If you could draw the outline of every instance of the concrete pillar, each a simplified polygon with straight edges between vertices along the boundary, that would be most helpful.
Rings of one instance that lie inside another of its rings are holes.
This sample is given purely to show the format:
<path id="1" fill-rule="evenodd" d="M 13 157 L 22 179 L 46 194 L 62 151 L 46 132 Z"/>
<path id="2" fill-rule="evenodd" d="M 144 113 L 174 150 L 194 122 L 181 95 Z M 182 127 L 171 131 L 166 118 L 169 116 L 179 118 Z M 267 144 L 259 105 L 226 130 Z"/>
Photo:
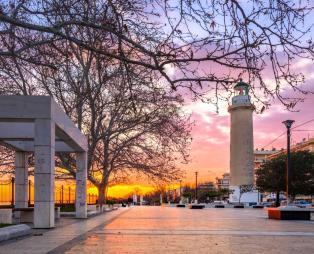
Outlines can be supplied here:
<path id="1" fill-rule="evenodd" d="M 55 123 L 48 119 L 35 119 L 35 136 L 34 140 L 35 148 L 35 168 L 34 172 L 35 190 L 34 219 L 34 228 L 53 228 L 55 224 L 54 205 L 54 188 L 55 150 Z"/>
<path id="2" fill-rule="evenodd" d="M 79 152 L 81 153 L 76 153 L 77 172 L 76 173 L 76 201 L 75 205 L 76 209 L 76 218 L 87 218 L 87 204 L 86 200 L 87 192 L 87 187 L 86 183 L 87 179 L 87 153 L 85 152 Z"/>
<path id="3" fill-rule="evenodd" d="M 27 154 L 24 152 L 15 152 L 15 207 L 18 208 L 23 208 L 28 207 L 28 161 Z"/>

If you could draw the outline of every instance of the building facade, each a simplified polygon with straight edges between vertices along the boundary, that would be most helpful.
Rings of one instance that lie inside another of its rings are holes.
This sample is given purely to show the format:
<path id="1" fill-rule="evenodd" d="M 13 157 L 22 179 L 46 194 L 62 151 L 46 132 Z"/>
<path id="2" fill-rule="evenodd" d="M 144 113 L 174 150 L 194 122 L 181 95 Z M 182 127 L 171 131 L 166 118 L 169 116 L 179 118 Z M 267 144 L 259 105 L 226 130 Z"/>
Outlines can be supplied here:
<path id="1" fill-rule="evenodd" d="M 302 141 L 295 144 L 291 146 L 291 152 L 302 151 L 308 150 L 309 151 L 314 153 L 314 138 L 309 138 L 308 140 L 304 139 Z M 286 149 L 281 149 L 279 152 L 278 149 L 276 153 L 273 153 L 267 156 L 267 160 L 275 158 L 281 155 L 286 153 L 287 152 Z"/>
<path id="2" fill-rule="evenodd" d="M 214 190 L 215 188 L 215 186 L 213 182 L 204 182 L 206 183 L 202 183 L 198 185 L 198 189 L 203 190 L 201 189 L 208 190 Z"/>
<path id="3" fill-rule="evenodd" d="M 231 177 L 230 178 L 230 173 L 224 173 L 221 178 L 216 177 L 216 185 L 218 189 L 229 189 Z"/>
<path id="4" fill-rule="evenodd" d="M 258 148 L 254 150 L 254 171 L 260 167 L 260 165 L 267 161 L 269 156 L 270 156 L 279 152 L 281 151 L 274 148 L 270 150 L 260 149 L 258 149 Z"/>

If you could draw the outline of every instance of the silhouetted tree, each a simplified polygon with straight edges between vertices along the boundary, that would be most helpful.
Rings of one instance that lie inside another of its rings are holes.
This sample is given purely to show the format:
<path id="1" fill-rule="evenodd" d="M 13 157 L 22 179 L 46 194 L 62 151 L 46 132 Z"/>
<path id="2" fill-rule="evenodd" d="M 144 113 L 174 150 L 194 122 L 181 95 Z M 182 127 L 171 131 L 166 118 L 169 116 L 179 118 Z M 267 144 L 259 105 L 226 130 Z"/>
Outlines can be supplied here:
<path id="1" fill-rule="evenodd" d="M 312 24 L 311 18 L 313 6 L 311 1 L 303 0 L 298 1 L 288 0 L 259 1 L 253 0 L 244 2 L 233 0 L 192 1 L 188 0 L 175 1 L 153 0 L 147 1 L 125 0 L 96 0 L 86 1 L 68 0 L 64 1 L 44 0 L 40 1 L 34 0 L 3 0 L 0 4 L 0 64 L 3 76 L 9 83 L 14 85 L 13 78 L 17 81 L 24 94 L 29 92 L 30 79 L 16 78 L 28 67 L 28 75 L 33 76 L 30 66 L 39 65 L 47 66 L 53 70 L 58 70 L 58 61 L 55 56 L 57 52 L 68 58 L 68 47 L 74 47 L 100 55 L 109 61 L 112 66 L 121 65 L 139 74 L 146 72 L 146 80 L 154 79 L 166 83 L 174 90 L 180 87 L 188 88 L 197 96 L 204 94 L 204 88 L 211 92 L 208 101 L 214 104 L 228 96 L 234 82 L 241 76 L 251 84 L 253 96 L 268 107 L 268 102 L 262 99 L 261 94 L 276 96 L 289 108 L 293 107 L 298 98 L 284 98 L 279 94 L 283 85 L 302 91 L 300 85 L 304 80 L 304 76 L 290 67 L 291 63 L 301 59 L 313 59 L 313 43 L 310 37 Z M 272 78 L 275 86 L 265 82 L 264 71 L 269 73 L 267 79 Z M 102 41 L 90 43 L 94 35 L 103 37 Z"/>
<path id="2" fill-rule="evenodd" d="M 203 189 L 199 191 L 198 196 L 198 201 L 201 202 L 207 202 L 207 201 L 211 202 L 215 199 L 220 195 L 218 190 L 214 189 Z"/>
<path id="3" fill-rule="evenodd" d="M 308 151 L 299 151 L 291 153 L 291 173 L 290 178 L 289 193 L 293 199 L 298 194 L 310 195 L 314 193 L 314 154 Z M 259 167 L 256 172 L 256 184 L 261 191 L 272 192 L 276 192 L 276 206 L 280 206 L 279 197 L 280 192 L 286 190 L 286 161 L 287 157 L 285 153 L 271 160 L 267 161 Z"/>

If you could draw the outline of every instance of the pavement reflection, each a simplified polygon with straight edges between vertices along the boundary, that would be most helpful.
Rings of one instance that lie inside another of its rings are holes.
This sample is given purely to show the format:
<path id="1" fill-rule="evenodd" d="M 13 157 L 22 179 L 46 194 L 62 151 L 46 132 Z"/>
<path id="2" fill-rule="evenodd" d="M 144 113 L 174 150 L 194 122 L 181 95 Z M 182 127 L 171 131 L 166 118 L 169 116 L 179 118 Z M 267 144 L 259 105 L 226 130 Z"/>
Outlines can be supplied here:
<path id="1" fill-rule="evenodd" d="M 267 220 L 265 211 L 256 209 L 218 209 L 212 208 L 201 210 L 191 210 L 186 208 L 156 207 L 135 207 L 108 224 L 90 232 L 88 236 L 64 253 L 180 253 L 285 253 L 314 253 L 314 221 L 285 221 Z"/>

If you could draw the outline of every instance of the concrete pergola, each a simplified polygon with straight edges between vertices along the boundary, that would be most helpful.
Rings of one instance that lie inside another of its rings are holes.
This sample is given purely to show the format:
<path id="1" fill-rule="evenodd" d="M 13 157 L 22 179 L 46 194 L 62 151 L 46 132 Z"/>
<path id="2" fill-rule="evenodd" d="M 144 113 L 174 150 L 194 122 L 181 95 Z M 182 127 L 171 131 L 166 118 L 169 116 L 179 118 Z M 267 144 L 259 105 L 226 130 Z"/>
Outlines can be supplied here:
<path id="1" fill-rule="evenodd" d="M 43 96 L 0 96 L 0 142 L 5 145 L 15 150 L 15 208 L 23 208 L 28 206 L 28 176 L 27 153 L 34 153 L 35 159 L 34 179 L 35 183 L 34 218 L 34 228 L 53 228 L 55 223 L 54 214 L 54 190 L 55 152 L 75 153 L 77 165 L 76 180 L 76 200 L 75 205 L 77 218 L 87 218 L 86 189 L 87 167 L 87 141 L 85 137 L 51 97 Z"/>

